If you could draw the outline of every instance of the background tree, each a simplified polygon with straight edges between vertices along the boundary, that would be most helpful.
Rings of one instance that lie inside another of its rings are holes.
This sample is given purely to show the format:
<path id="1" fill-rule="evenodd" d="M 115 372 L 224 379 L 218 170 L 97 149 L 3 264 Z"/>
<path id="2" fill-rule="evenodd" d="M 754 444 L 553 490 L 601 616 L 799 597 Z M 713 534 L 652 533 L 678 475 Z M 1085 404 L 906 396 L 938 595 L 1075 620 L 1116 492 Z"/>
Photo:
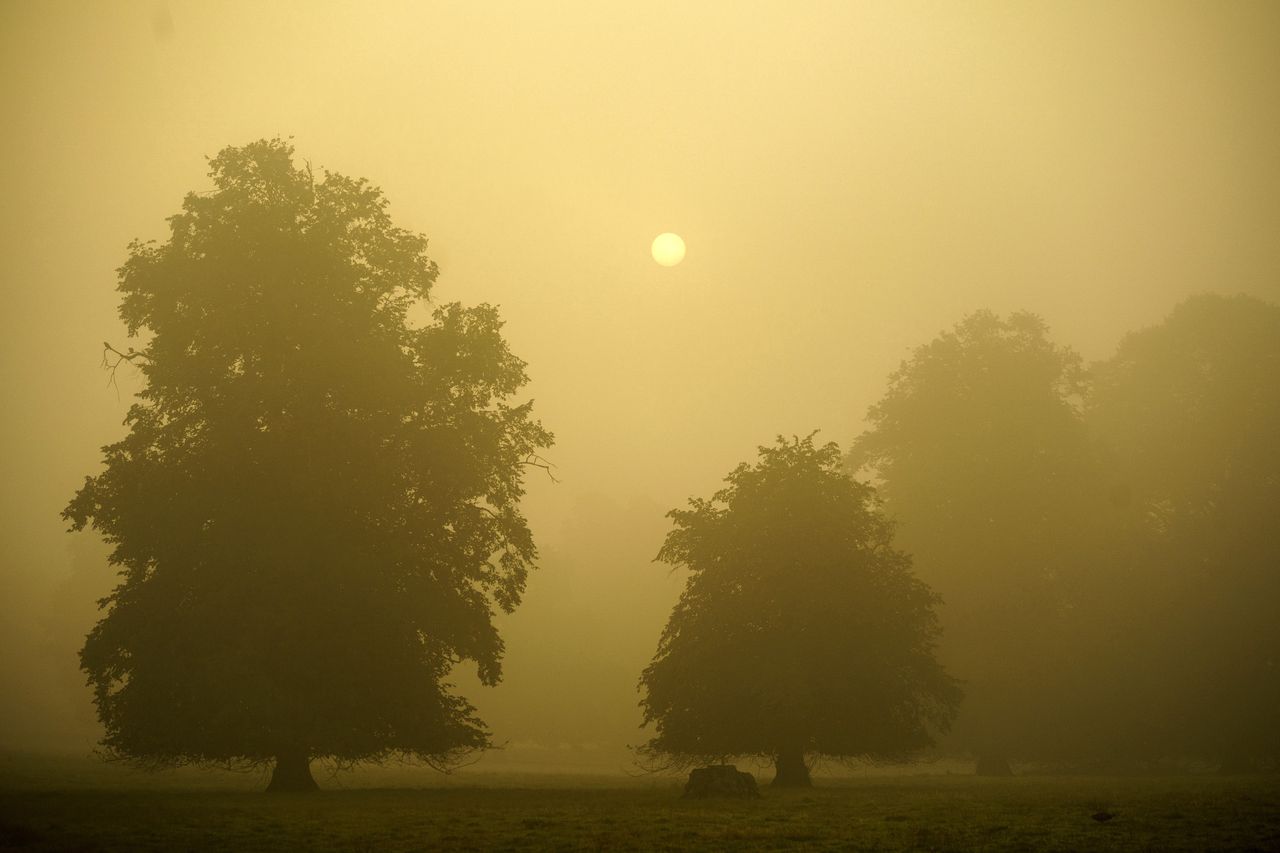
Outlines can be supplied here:
<path id="1" fill-rule="evenodd" d="M 912 574 L 910 558 L 892 547 L 892 526 L 875 508 L 872 489 L 845 475 L 836 444 L 814 447 L 812 436 L 761 448 L 757 464 L 738 466 L 711 500 L 691 499 L 690 508 L 669 513 L 674 522 L 657 559 L 689 571 L 688 583 L 663 632 L 655 658 L 641 675 L 643 719 L 656 733 L 641 750 L 650 757 L 686 760 L 753 754 L 776 762 L 775 785 L 808 785 L 805 755 L 899 757 L 931 744 L 930 729 L 946 729 L 960 700 L 960 689 L 933 657 L 939 627 L 933 611 L 937 598 Z"/>
<path id="2" fill-rule="evenodd" d="M 1280 601 L 1280 534 L 1275 523 L 1280 487 L 1280 307 L 1244 295 L 1230 298 L 1205 295 L 1182 302 L 1161 325 L 1127 335 L 1114 357 L 1094 367 L 1088 419 L 1106 449 L 1110 482 L 1128 545 L 1124 556 L 1132 572 L 1144 581 L 1130 593 L 1131 612 L 1143 614 L 1144 656 L 1133 668 L 1149 686 L 1147 707 L 1165 710 L 1149 715 L 1148 727 L 1165 751 L 1219 760 L 1228 768 L 1245 768 L 1261 758 L 1280 758 L 1280 739 L 1274 722 L 1280 711 L 1280 624 L 1275 617 L 1275 602 Z"/>
<path id="3" fill-rule="evenodd" d="M 271 788 L 315 787 L 307 765 L 318 756 L 354 763 L 401 753 L 439 766 L 488 743 L 485 727 L 443 679 L 456 662 L 473 660 L 486 684 L 498 681 L 503 647 L 490 612 L 517 606 L 536 548 L 518 507 L 524 467 L 552 438 L 530 415 L 530 404 L 507 403 L 526 381 L 523 363 L 508 352 L 494 308 L 442 304 L 425 324 L 412 325 L 409 312 L 427 298 L 437 274 L 423 237 L 393 226 L 380 191 L 361 180 L 294 167 L 290 145 L 276 139 L 224 150 L 209 162 L 214 191 L 188 194 L 164 244 L 134 242 L 120 271 L 121 313 L 130 335 L 149 334 L 142 351 L 107 356 L 136 363 L 146 384 L 127 415 L 128 436 L 104 449 L 105 469 L 84 484 L 64 513 L 75 529 L 91 525 L 106 537 L 122 578 L 81 652 L 111 753 L 148 764 L 276 762 Z"/>
<path id="4" fill-rule="evenodd" d="M 849 467 L 875 475 L 888 514 L 900 523 L 899 544 L 912 554 L 921 577 L 942 595 L 943 660 L 966 684 L 966 702 L 956 726 L 955 743 L 979 754 L 979 772 L 1007 772 L 1007 755 L 1041 752 L 1055 743 L 1060 718 L 1045 702 L 1046 697 L 1062 698 L 1063 657 L 1072 658 L 1061 618 L 1068 612 L 1077 541 L 1091 523 L 1090 507 L 1096 500 L 1090 445 L 1080 411 L 1084 375 L 1077 354 L 1050 341 L 1046 325 L 1036 316 L 1020 312 L 1004 319 L 980 310 L 917 350 L 889 379 L 889 391 L 868 413 L 868 429 L 851 445 Z"/>

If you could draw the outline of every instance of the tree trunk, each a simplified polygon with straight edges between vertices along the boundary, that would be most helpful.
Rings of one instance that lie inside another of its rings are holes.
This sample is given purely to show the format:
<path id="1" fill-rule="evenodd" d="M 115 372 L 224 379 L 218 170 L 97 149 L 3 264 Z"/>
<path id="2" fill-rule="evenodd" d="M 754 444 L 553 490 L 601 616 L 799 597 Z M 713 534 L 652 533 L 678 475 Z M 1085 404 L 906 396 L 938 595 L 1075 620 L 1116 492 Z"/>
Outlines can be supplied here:
<path id="1" fill-rule="evenodd" d="M 318 790 L 318 786 L 310 772 L 310 760 L 304 751 L 291 750 L 278 753 L 270 782 L 266 790 L 270 792 L 305 792 Z"/>
<path id="2" fill-rule="evenodd" d="M 809 770 L 805 763 L 803 750 L 797 749 L 780 751 L 775 758 L 776 775 L 770 784 L 774 787 L 784 787 L 795 788 L 812 786 Z"/>
<path id="3" fill-rule="evenodd" d="M 976 761 L 975 773 L 979 776 L 1002 777 L 1009 777 L 1014 775 L 1006 755 L 994 752 L 983 752 L 978 754 Z"/>

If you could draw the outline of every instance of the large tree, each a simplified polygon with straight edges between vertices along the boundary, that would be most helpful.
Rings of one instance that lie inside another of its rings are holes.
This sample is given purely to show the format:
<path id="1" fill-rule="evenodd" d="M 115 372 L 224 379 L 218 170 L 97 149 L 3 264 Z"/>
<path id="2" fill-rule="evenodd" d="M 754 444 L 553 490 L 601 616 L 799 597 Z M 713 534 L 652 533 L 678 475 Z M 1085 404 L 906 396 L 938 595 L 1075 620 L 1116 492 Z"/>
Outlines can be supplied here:
<path id="1" fill-rule="evenodd" d="M 308 763 L 319 756 L 354 763 L 401 753 L 440 766 L 489 743 L 485 726 L 445 680 L 453 664 L 472 660 L 486 684 L 498 681 L 503 646 L 490 617 L 517 606 L 536 550 L 519 506 L 523 472 L 552 437 L 513 396 L 526 381 L 524 364 L 507 349 L 496 309 L 446 304 L 415 318 L 438 274 L 422 236 L 393 226 L 381 191 L 361 180 L 296 167 L 290 144 L 273 139 L 224 150 L 210 161 L 211 191 L 188 194 L 163 244 L 134 242 L 119 273 L 120 315 L 143 348 L 107 356 L 135 363 L 145 384 L 126 417 L 127 437 L 104 448 L 105 469 L 87 480 L 63 513 L 76 529 L 92 525 L 109 541 L 121 579 L 82 650 L 109 752 L 147 764 L 276 762 L 271 788 L 314 788 Z"/>
<path id="2" fill-rule="evenodd" d="M 931 731 L 946 729 L 960 700 L 960 689 L 933 657 L 939 627 L 933 611 L 937 598 L 912 572 L 910 558 L 892 546 L 892 526 L 877 510 L 872 489 L 846 476 L 836 444 L 815 446 L 811 436 L 761 448 L 758 462 L 737 467 L 711 499 L 691 499 L 689 508 L 668 513 L 674 523 L 657 559 L 689 571 L 687 585 L 662 635 L 655 658 L 641 676 L 643 718 L 656 732 L 642 749 L 650 757 L 680 761 L 750 755 L 775 761 L 777 785 L 809 785 L 806 756 L 859 757 L 902 757 L 931 743 Z"/>
<path id="3" fill-rule="evenodd" d="M 1237 768 L 1280 756 L 1275 720 L 1280 712 L 1280 624 L 1274 609 L 1280 598 L 1280 533 L 1276 521 L 1280 490 L 1280 307 L 1246 296 L 1226 297 L 1203 295 L 1182 302 L 1162 324 L 1127 335 L 1112 358 L 1096 366 L 1087 418 L 1106 449 L 1112 491 L 1121 498 L 1115 511 L 1125 523 L 1129 571 L 1144 582 L 1131 590 L 1131 612 L 1143 614 L 1146 655 L 1133 669 L 1153 674 L 1147 706 L 1166 710 L 1151 715 L 1148 725 L 1164 751 L 1196 755 Z"/>
<path id="4" fill-rule="evenodd" d="M 980 771 L 1005 772 L 1009 755 L 1037 753 L 1058 735 L 1045 697 L 1063 698 L 1055 683 L 1061 674 L 1062 617 L 1069 613 L 1077 541 L 1091 524 L 1090 508 L 1096 501 L 1089 441 L 1080 412 L 1084 376 L 1077 354 L 1050 341 L 1046 325 L 1036 316 L 1020 312 L 1005 319 L 980 310 L 920 348 L 891 375 L 885 397 L 868 411 L 868 429 L 851 445 L 850 468 L 875 476 L 887 512 L 900 524 L 900 542 L 915 558 L 919 573 L 943 597 L 944 660 L 966 684 L 968 697 L 955 730 L 958 742 L 979 755 Z"/>

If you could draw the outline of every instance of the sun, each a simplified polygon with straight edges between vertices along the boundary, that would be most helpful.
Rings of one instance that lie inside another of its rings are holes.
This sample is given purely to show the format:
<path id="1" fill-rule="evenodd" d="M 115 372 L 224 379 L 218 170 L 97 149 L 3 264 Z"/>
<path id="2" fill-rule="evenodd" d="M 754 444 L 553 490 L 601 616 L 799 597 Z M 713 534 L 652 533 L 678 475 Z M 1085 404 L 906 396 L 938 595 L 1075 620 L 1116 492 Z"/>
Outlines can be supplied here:
<path id="1" fill-rule="evenodd" d="M 657 263 L 666 267 L 671 267 L 680 263 L 685 258 L 686 248 L 683 239 L 675 233 L 667 232 L 658 235 L 653 241 L 651 248 L 652 256 Z"/>

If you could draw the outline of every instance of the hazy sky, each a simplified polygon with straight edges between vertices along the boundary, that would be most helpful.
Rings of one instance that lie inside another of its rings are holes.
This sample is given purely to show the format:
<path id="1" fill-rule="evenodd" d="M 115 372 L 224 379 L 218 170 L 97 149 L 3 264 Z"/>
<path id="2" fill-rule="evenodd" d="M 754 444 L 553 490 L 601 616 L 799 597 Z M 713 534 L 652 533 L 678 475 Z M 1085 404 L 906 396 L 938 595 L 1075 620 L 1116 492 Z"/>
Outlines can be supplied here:
<path id="1" fill-rule="evenodd" d="M 67 569 L 67 542 L 58 513 L 121 427 L 130 385 L 117 397 L 99 367 L 102 340 L 123 342 L 113 278 L 130 238 L 161 238 L 184 193 L 207 187 L 205 156 L 265 136 L 292 136 L 300 159 L 381 185 L 397 225 L 426 233 L 442 270 L 436 298 L 500 304 L 513 350 L 528 361 L 537 413 L 557 435 L 558 486 L 533 477 L 528 510 L 540 541 L 557 545 L 581 502 L 600 492 L 665 508 L 713 491 L 725 473 L 775 434 L 812 431 L 846 444 L 895 365 L 912 349 L 975 308 L 1035 311 L 1088 358 L 1106 357 L 1124 331 L 1159 321 L 1180 298 L 1203 290 L 1280 299 L 1280 8 L 1275 2 L 726 3 L 309 2 L 0 2 L 0 132 L 3 430 L 0 550 L 0 678 L 13 671 L 31 616 L 14 602 Z M 678 231 L 689 245 L 683 265 L 662 269 L 647 254 L 654 234 Z M 599 590 L 608 592 L 610 565 L 599 566 Z"/>

